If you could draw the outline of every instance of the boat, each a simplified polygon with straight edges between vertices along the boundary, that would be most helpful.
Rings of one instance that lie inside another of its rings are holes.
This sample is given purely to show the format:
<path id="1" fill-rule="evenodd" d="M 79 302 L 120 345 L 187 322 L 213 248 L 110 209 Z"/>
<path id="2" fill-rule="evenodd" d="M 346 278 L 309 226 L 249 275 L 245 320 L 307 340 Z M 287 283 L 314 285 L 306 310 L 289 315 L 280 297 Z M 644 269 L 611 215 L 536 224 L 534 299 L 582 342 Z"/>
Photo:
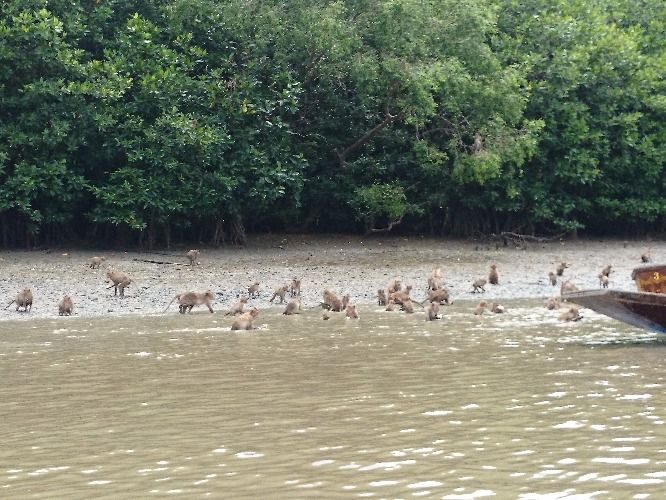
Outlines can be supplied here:
<path id="1" fill-rule="evenodd" d="M 563 293 L 562 298 L 568 301 L 637 327 L 666 334 L 666 265 L 651 265 L 633 269 L 632 278 L 636 284 L 638 292 L 601 289 L 599 290 L 586 290 Z"/>

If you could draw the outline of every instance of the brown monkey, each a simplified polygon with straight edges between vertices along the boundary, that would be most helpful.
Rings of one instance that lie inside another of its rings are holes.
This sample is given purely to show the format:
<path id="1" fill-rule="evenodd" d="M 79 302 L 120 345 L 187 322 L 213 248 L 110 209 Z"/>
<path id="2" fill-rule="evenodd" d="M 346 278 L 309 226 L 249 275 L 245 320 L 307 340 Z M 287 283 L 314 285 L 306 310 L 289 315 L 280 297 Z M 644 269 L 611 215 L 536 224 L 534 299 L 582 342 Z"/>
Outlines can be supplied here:
<path id="1" fill-rule="evenodd" d="M 472 284 L 473 288 L 472 293 L 485 292 L 485 288 L 484 288 L 487 282 L 485 279 L 478 279 Z"/>
<path id="2" fill-rule="evenodd" d="M 600 275 L 602 275 L 608 277 L 612 271 L 612 265 L 606 265 L 602 270 Z"/>
<path id="3" fill-rule="evenodd" d="M 488 283 L 492 285 L 497 285 L 498 283 L 498 279 L 499 279 L 497 270 L 495 264 L 491 264 L 488 279 Z"/>
<path id="4" fill-rule="evenodd" d="M 569 264 L 563 261 L 557 266 L 556 271 L 557 276 L 562 276 L 565 269 L 569 267 Z"/>
<path id="5" fill-rule="evenodd" d="M 551 285 L 554 286 L 556 286 L 557 282 L 557 277 L 555 272 L 551 271 L 550 270 L 548 277 L 549 275 L 549 280 Z"/>
<path id="6" fill-rule="evenodd" d="M 604 275 L 603 273 L 598 274 L 600 287 L 607 288 L 608 288 L 609 284 L 609 279 L 608 275 Z"/>
<path id="7" fill-rule="evenodd" d="M 19 311 L 19 308 L 23 307 L 23 312 L 27 312 L 31 309 L 33 301 L 33 295 L 30 288 L 24 288 L 23 290 L 17 293 L 16 298 L 9 303 L 4 309 L 8 309 L 13 303 L 16 303 L 16 311 Z"/>
<path id="8" fill-rule="evenodd" d="M 389 297 L 391 293 L 399 292 L 402 288 L 401 281 L 397 279 L 394 279 L 393 281 L 389 283 L 388 289 Z"/>
<path id="9" fill-rule="evenodd" d="M 342 309 L 345 309 L 350 302 L 350 296 L 349 294 L 345 294 L 342 298 L 341 301 L 342 305 Z"/>
<path id="10" fill-rule="evenodd" d="M 343 301 L 333 292 L 327 289 L 325 289 L 323 293 L 323 300 L 321 304 L 323 308 L 336 312 L 340 312 L 344 308 L 346 304 L 343 305 Z"/>
<path id="11" fill-rule="evenodd" d="M 440 308 L 440 304 L 437 302 L 431 302 L 425 309 L 426 317 L 426 321 L 433 321 L 441 318 L 438 316 Z"/>
<path id="12" fill-rule="evenodd" d="M 269 302 L 271 302 L 271 303 L 278 297 L 280 298 L 280 302 L 281 304 L 285 302 L 285 296 L 287 292 L 289 289 L 289 285 L 283 285 L 277 288 L 276 288 L 272 297 Z"/>
<path id="13" fill-rule="evenodd" d="M 231 326 L 231 330 L 251 330 L 256 328 L 253 325 L 253 321 L 259 314 L 259 310 L 253 307 L 247 312 L 235 318 Z"/>
<path id="14" fill-rule="evenodd" d="M 98 268 L 100 267 L 101 263 L 105 261 L 107 257 L 99 256 L 95 256 L 89 259 L 89 267 L 93 269 Z"/>
<path id="15" fill-rule="evenodd" d="M 293 297 L 300 296 L 301 294 L 301 280 L 295 277 L 294 277 L 291 283 L 290 288 L 290 295 Z"/>
<path id="16" fill-rule="evenodd" d="M 408 299 L 401 303 L 401 310 L 408 314 L 414 313 L 414 307 L 413 302 L 410 300 L 412 299 Z"/>
<path id="17" fill-rule="evenodd" d="M 387 297 L 386 293 L 384 289 L 378 289 L 377 293 L 377 297 L 378 305 L 381 306 L 386 306 L 388 301 L 387 302 Z"/>
<path id="18" fill-rule="evenodd" d="M 437 267 L 432 270 L 430 277 L 428 279 L 428 290 L 437 290 L 442 287 L 441 278 L 441 267 Z"/>
<path id="19" fill-rule="evenodd" d="M 59 314 L 61 316 L 65 316 L 63 315 L 70 316 L 73 312 L 73 308 L 74 306 L 73 301 L 69 295 L 65 295 L 58 304 Z"/>
<path id="20" fill-rule="evenodd" d="M 401 304 L 406 301 L 410 301 L 410 293 L 413 286 L 409 285 L 403 290 L 399 291 L 389 294 L 389 299 L 391 299 L 397 304 Z"/>
<path id="21" fill-rule="evenodd" d="M 482 152 L 483 150 L 483 140 L 481 134 L 477 131 L 474 135 L 474 142 L 472 148 L 472 153 L 474 154 L 478 154 Z"/>
<path id="22" fill-rule="evenodd" d="M 395 309 L 395 303 L 393 300 L 389 300 L 387 304 L 386 311 L 394 311 Z"/>
<path id="23" fill-rule="evenodd" d="M 648 263 L 652 261 L 650 254 L 650 250 L 646 251 L 648 252 L 642 254 L 641 257 L 641 262 L 644 263 Z"/>
<path id="24" fill-rule="evenodd" d="M 545 303 L 545 307 L 550 310 L 560 309 L 560 301 L 559 297 L 550 297 Z"/>
<path id="25" fill-rule="evenodd" d="M 445 288 L 441 288 L 436 290 L 432 290 L 428 293 L 428 297 L 425 301 L 432 302 L 436 302 L 440 304 L 446 303 L 447 305 L 450 304 L 450 296 L 448 290 Z"/>
<path id="26" fill-rule="evenodd" d="M 325 321 L 330 319 L 330 316 L 325 310 L 322 314 L 322 320 L 324 320 Z"/>
<path id="27" fill-rule="evenodd" d="M 259 282 L 255 282 L 249 286 L 248 289 L 248 293 L 250 298 L 258 297 L 259 295 L 259 286 L 260 286 Z"/>
<path id="28" fill-rule="evenodd" d="M 565 281 L 567 282 L 562 283 L 561 288 L 561 295 L 563 295 L 567 293 L 578 291 L 578 288 L 569 280 Z"/>
<path id="29" fill-rule="evenodd" d="M 204 292 L 194 292 L 190 291 L 181 293 L 176 295 L 167 306 L 163 312 L 165 312 L 175 300 L 178 300 L 179 306 L 179 311 L 182 315 L 192 310 L 194 306 L 205 304 L 211 314 L 214 312 L 211 305 L 215 298 L 215 295 L 212 291 L 208 290 Z"/>
<path id="30" fill-rule="evenodd" d="M 489 310 L 494 313 L 499 314 L 506 312 L 506 308 L 502 305 L 498 303 L 491 303 L 490 306 Z"/>
<path id="31" fill-rule="evenodd" d="M 345 309 L 345 314 L 346 318 L 353 319 L 359 319 L 359 315 L 357 311 L 356 306 L 352 304 L 348 304 Z"/>
<path id="32" fill-rule="evenodd" d="M 475 316 L 476 315 L 480 315 L 483 314 L 486 309 L 487 305 L 486 301 L 481 301 L 477 306 L 474 311 Z"/>
<path id="33" fill-rule="evenodd" d="M 569 310 L 561 314 L 558 319 L 561 321 L 577 321 L 583 318 L 580 316 L 578 308 L 572 306 Z"/>
<path id="34" fill-rule="evenodd" d="M 187 257 L 191 266 L 201 264 L 197 260 L 200 254 L 200 251 L 196 249 L 191 249 L 193 250 L 189 250 L 186 254 L 186 258 Z"/>
<path id="35" fill-rule="evenodd" d="M 235 316 L 244 312 L 243 309 L 245 305 L 248 301 L 248 297 L 241 297 L 237 303 L 233 304 L 230 308 L 225 314 L 225 316 L 227 316 L 231 315 Z"/>
<path id="36" fill-rule="evenodd" d="M 292 299 L 288 302 L 284 312 L 283 311 L 283 315 L 289 315 L 300 314 L 301 306 L 301 302 L 300 298 L 295 298 L 293 299 Z"/>
<path id="37" fill-rule="evenodd" d="M 130 277 L 125 273 L 117 271 L 108 271 L 106 275 L 108 279 L 106 283 L 110 282 L 114 283 L 108 288 L 114 288 L 114 296 L 118 294 L 118 290 L 120 290 L 120 297 L 124 297 L 124 289 L 130 285 L 131 281 Z"/>

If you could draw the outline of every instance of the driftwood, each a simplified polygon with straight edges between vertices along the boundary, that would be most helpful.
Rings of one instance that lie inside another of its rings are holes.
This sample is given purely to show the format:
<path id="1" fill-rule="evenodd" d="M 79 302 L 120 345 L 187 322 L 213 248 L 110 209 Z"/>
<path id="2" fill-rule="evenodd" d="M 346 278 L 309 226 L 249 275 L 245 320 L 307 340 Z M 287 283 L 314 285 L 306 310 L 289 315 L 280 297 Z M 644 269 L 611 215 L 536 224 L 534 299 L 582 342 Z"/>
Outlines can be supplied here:
<path id="1" fill-rule="evenodd" d="M 185 263 L 180 263 L 165 261 L 160 261 L 148 259 L 145 259 L 133 258 L 133 261 L 150 263 L 164 265 L 181 265 Z"/>
<path id="2" fill-rule="evenodd" d="M 390 232 L 395 225 L 397 225 L 401 224 L 403 217 L 401 216 L 400 218 L 393 220 L 389 221 L 387 225 L 388 226 L 386 226 L 382 228 L 370 228 L 366 231 L 366 235 L 372 234 L 375 233 L 379 233 Z"/>
<path id="3" fill-rule="evenodd" d="M 521 234 L 516 233 L 512 232 L 501 232 L 500 237 L 505 241 L 511 241 L 521 243 L 528 242 L 537 243 L 541 243 L 548 242 L 562 238 L 566 233 L 561 233 L 557 235 L 550 237 L 539 237 L 531 235 Z"/>

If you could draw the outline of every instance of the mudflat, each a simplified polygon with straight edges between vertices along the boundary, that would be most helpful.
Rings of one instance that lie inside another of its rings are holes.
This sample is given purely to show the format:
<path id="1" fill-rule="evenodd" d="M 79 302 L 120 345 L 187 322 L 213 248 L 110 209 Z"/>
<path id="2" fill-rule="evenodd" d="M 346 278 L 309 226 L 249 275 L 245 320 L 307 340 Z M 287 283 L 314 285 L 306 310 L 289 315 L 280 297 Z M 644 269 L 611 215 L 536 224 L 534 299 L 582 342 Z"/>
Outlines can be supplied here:
<path id="1" fill-rule="evenodd" d="M 242 295 L 246 295 L 248 286 L 256 280 L 261 284 L 260 295 L 247 304 L 262 309 L 277 306 L 268 302 L 275 288 L 290 282 L 293 277 L 302 278 L 302 299 L 305 307 L 318 306 L 325 287 L 341 295 L 348 293 L 361 310 L 376 307 L 377 288 L 386 288 L 390 280 L 397 278 L 405 285 L 413 285 L 412 297 L 422 301 L 426 295 L 427 277 L 434 266 L 441 266 L 444 282 L 454 302 L 485 300 L 539 299 L 559 295 L 561 280 L 571 280 L 579 289 L 600 288 L 598 274 L 605 265 L 613 265 L 610 281 L 610 288 L 634 290 L 630 272 L 641 264 L 641 254 L 649 252 L 654 262 L 663 262 L 666 257 L 666 243 L 653 241 L 585 240 L 530 243 L 523 248 L 458 240 L 411 237 L 309 236 L 295 235 L 251 237 L 245 247 L 201 248 L 200 265 L 190 266 L 185 254 L 189 248 L 149 252 L 127 251 L 106 251 L 62 248 L 46 250 L 0 252 L 0 267 L 2 274 L 0 293 L 3 308 L 25 287 L 31 288 L 34 296 L 33 310 L 28 313 L 17 312 L 14 304 L 0 311 L 0 320 L 58 317 L 57 302 L 67 293 L 75 302 L 74 316 L 85 317 L 161 313 L 174 296 L 179 292 L 212 290 L 216 294 L 215 311 L 223 312 Z M 123 271 L 133 279 L 123 298 L 115 297 L 106 277 L 107 270 Z M 499 275 L 499 285 L 487 285 L 485 294 L 472 294 L 472 283 L 479 278 L 487 278 L 490 264 L 496 264 Z M 562 260 L 570 264 L 554 288 L 549 284 L 548 275 Z M 89 268 L 89 259 L 97 254 L 108 259 L 97 269 Z M 165 314 L 178 314 L 178 307 L 174 304 Z M 194 309 L 197 314 L 209 314 L 205 307 Z"/>

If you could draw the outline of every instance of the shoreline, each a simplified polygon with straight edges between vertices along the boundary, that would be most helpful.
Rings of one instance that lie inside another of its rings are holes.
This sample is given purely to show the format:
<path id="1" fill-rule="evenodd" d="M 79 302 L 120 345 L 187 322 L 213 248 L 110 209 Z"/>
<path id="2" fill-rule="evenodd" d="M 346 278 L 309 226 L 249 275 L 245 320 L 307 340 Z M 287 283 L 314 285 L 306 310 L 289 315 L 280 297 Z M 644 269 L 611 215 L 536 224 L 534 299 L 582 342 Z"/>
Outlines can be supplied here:
<path id="1" fill-rule="evenodd" d="M 259 235 L 250 239 L 244 248 L 201 249 L 200 266 L 188 266 L 185 254 L 187 249 L 147 252 L 74 249 L 7 251 L 0 252 L 0 265 L 3 270 L 0 291 L 3 308 L 24 287 L 31 288 L 35 298 L 31 313 L 16 313 L 14 304 L 0 311 L 0 322 L 36 318 L 58 318 L 57 303 L 65 293 L 73 297 L 75 305 L 73 317 L 101 317 L 154 314 L 160 314 L 175 295 L 186 290 L 202 291 L 210 289 L 218 295 L 213 307 L 217 313 L 226 311 L 255 279 L 261 283 L 260 297 L 248 303 L 261 309 L 278 308 L 268 302 L 275 288 L 296 276 L 302 279 L 302 298 L 305 308 L 319 305 L 323 289 L 328 287 L 340 295 L 349 293 L 353 302 L 364 308 L 376 304 L 376 289 L 386 287 L 390 280 L 399 277 L 404 285 L 413 285 L 412 296 L 419 301 L 425 298 L 426 280 L 434 265 L 442 268 L 445 286 L 449 289 L 453 301 L 543 299 L 559 294 L 560 281 L 555 288 L 548 283 L 548 274 L 562 260 L 571 264 L 563 276 L 580 288 L 600 288 L 597 276 L 604 265 L 613 264 L 610 288 L 634 290 L 630 271 L 641 265 L 640 256 L 649 249 L 655 263 L 666 253 L 666 243 L 616 240 L 585 240 L 532 243 L 524 251 L 513 247 L 498 247 L 467 240 L 448 240 L 420 237 L 389 237 L 274 235 Z M 106 272 L 111 269 L 127 272 L 133 281 L 123 299 L 115 298 L 106 281 Z M 487 278 L 489 266 L 496 263 L 501 278 L 498 286 L 487 285 L 485 294 L 470 293 L 473 280 Z M 87 260 L 96 255 L 108 257 L 99 269 L 89 269 Z M 172 309 L 163 314 L 178 314 L 178 308 L 172 305 Z M 173 262 L 175 264 L 156 264 L 146 260 Z"/>

